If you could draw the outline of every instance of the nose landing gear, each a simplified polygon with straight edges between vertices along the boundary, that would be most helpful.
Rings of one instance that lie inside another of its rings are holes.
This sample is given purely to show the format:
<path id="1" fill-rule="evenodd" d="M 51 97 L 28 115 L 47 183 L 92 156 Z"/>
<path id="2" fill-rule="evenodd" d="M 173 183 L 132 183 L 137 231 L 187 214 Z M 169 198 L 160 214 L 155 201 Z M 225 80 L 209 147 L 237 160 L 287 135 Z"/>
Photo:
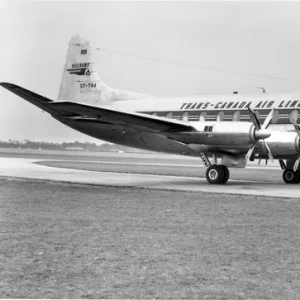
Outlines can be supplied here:
<path id="1" fill-rule="evenodd" d="M 209 166 L 206 171 L 206 178 L 209 183 L 214 184 L 224 184 L 228 181 L 230 173 L 227 167 L 223 165 L 215 165 L 215 164 Z"/>

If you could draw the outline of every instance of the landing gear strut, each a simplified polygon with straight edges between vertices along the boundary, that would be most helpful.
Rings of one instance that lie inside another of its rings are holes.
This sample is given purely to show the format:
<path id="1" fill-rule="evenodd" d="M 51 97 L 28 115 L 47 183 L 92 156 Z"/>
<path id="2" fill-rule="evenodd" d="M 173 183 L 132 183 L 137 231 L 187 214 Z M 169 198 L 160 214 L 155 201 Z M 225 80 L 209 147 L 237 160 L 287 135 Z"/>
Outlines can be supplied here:
<path id="1" fill-rule="evenodd" d="M 292 169 L 285 169 L 282 176 L 285 183 L 290 184 L 296 184 L 300 183 L 300 172 L 298 169 L 295 173 Z"/>
<path id="2" fill-rule="evenodd" d="M 224 184 L 228 181 L 229 177 L 229 171 L 227 167 L 223 165 L 211 165 L 207 168 L 206 173 L 206 178 L 209 183 L 214 184 Z"/>

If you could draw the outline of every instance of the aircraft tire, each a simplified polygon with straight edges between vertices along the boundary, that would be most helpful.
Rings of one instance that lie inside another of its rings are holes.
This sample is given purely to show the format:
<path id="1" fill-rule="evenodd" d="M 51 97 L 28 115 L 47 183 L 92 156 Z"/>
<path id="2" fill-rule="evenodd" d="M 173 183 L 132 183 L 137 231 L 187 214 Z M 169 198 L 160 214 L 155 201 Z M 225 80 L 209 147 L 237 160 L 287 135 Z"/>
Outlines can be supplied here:
<path id="1" fill-rule="evenodd" d="M 296 182 L 295 183 L 299 184 L 300 182 L 300 170 L 297 170 L 296 173 Z"/>
<path id="2" fill-rule="evenodd" d="M 206 178 L 209 183 L 214 184 L 218 184 L 223 183 L 223 182 L 225 175 L 225 171 L 223 167 L 223 166 L 216 165 L 212 165 L 208 167 L 206 171 Z"/>
<path id="3" fill-rule="evenodd" d="M 300 182 L 300 175 L 299 171 L 294 172 L 293 170 L 289 169 L 285 169 L 282 176 L 285 183 L 290 184 L 296 184 Z"/>
<path id="4" fill-rule="evenodd" d="M 228 167 L 223 165 L 220 165 L 221 169 L 222 167 L 224 171 L 224 177 L 222 182 L 223 184 L 227 183 L 228 180 L 230 176 L 230 173 Z"/>

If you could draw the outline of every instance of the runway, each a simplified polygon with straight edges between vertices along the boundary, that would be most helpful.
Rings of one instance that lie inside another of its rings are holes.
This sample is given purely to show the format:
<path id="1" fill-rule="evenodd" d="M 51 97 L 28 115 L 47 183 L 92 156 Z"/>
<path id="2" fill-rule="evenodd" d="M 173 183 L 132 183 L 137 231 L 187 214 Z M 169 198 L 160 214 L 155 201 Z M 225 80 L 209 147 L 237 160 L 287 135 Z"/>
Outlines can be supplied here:
<path id="1" fill-rule="evenodd" d="M 105 172 L 81 170 L 51 167 L 35 163 L 42 159 L 0 157 L 0 176 L 13 177 L 44 180 L 60 181 L 84 184 L 111 186 L 134 187 L 153 189 L 181 191 L 206 192 L 211 193 L 249 195 L 300 199 L 300 185 L 290 185 L 266 182 L 260 182 L 249 180 L 230 180 L 226 185 L 220 186 L 207 184 L 206 179 L 202 178 L 195 178 L 184 176 L 173 176 L 142 174 L 134 174 L 111 172 Z"/>

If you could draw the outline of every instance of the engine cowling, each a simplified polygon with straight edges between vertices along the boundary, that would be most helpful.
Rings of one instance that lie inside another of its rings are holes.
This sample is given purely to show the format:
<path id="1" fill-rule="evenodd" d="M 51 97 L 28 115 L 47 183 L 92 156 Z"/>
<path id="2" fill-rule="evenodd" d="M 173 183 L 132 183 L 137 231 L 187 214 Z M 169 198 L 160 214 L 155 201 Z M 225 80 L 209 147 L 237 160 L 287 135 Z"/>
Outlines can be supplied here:
<path id="1" fill-rule="evenodd" d="M 235 122 L 237 123 L 229 122 L 201 122 L 192 125 L 197 129 L 197 131 L 186 135 L 190 143 L 206 144 L 211 145 L 233 145 L 240 146 L 253 144 L 255 142 L 260 139 L 264 139 L 269 137 L 271 133 L 266 130 L 257 130 L 253 124 L 249 122 Z"/>
<path id="2" fill-rule="evenodd" d="M 299 154 L 300 152 L 300 140 L 298 134 L 295 132 L 287 132 L 275 131 L 270 133 L 272 135 L 265 140 L 267 143 L 274 157 L 279 156 L 283 156 Z M 260 154 L 265 154 L 266 152 L 264 147 L 261 142 L 259 145 L 254 151 Z"/>

